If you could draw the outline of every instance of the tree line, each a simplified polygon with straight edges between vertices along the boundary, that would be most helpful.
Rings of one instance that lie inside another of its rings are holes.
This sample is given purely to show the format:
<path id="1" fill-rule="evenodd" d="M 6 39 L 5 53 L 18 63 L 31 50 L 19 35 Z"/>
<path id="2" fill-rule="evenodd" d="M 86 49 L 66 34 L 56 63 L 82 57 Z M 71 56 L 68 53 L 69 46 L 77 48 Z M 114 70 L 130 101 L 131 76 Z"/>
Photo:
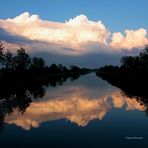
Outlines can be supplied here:
<path id="1" fill-rule="evenodd" d="M 28 71 L 33 72 L 38 72 L 38 73 L 42 72 L 59 73 L 77 72 L 84 72 L 89 70 L 90 69 L 82 68 L 73 65 L 68 68 L 67 67 L 62 65 L 63 64 L 53 64 L 49 66 L 46 63 L 41 57 L 35 57 L 31 58 L 27 52 L 22 48 L 18 49 L 16 53 L 15 54 L 9 50 L 6 50 L 1 42 L 0 43 L 0 59 L 1 71 L 12 72 L 24 72 Z"/>
<path id="2" fill-rule="evenodd" d="M 123 75 L 127 74 L 142 75 L 147 75 L 148 73 L 148 46 L 147 46 L 136 56 L 123 56 L 120 61 L 121 65 L 119 66 L 107 65 L 98 69 L 100 70 L 98 71 L 102 72 L 118 74 L 122 74 Z"/>
<path id="3" fill-rule="evenodd" d="M 148 46 L 146 46 L 145 49 L 140 52 L 139 55 L 135 56 L 125 56 L 121 58 L 121 65 L 122 67 L 131 68 L 141 68 L 139 69 L 144 68 L 148 68 Z"/>

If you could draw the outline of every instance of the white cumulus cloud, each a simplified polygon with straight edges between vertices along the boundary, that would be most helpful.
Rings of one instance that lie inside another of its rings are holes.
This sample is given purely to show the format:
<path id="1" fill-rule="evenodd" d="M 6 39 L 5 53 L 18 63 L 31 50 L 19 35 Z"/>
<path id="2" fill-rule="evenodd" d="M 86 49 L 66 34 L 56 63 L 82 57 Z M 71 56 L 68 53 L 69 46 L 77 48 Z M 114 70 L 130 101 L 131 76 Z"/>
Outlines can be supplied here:
<path id="1" fill-rule="evenodd" d="M 31 15 L 27 12 L 24 13 L 12 19 L 2 20 L 0 21 L 1 23 L 0 27 L 1 27 L 12 33 L 17 35 L 21 35 L 32 40 L 36 40 L 50 42 L 48 43 L 68 44 L 80 44 L 88 42 L 98 42 L 102 44 L 106 44 L 106 41 L 109 35 L 109 33 L 101 21 L 96 22 L 90 21 L 89 21 L 87 17 L 83 15 L 80 15 L 70 20 L 63 23 L 54 22 L 41 20 L 38 15 Z"/>
<path id="2" fill-rule="evenodd" d="M 119 32 L 117 33 L 113 33 L 112 39 L 111 44 L 110 42 L 111 47 L 119 49 L 121 48 L 126 49 L 131 49 L 136 47 L 137 48 L 143 48 L 147 43 L 148 45 L 148 38 L 146 37 L 147 35 L 147 31 L 145 29 L 141 28 L 142 29 L 134 30 L 125 30 L 125 35 L 123 35 L 123 34 Z"/>
<path id="3" fill-rule="evenodd" d="M 43 20 L 37 15 L 31 15 L 27 12 L 25 12 L 14 18 L 9 18 L 5 20 L 0 19 L 0 24 L 1 32 L 5 33 L 5 38 L 8 37 L 10 41 L 4 40 L 4 37 L 1 38 L 2 35 L 0 35 L 0 40 L 3 40 L 5 43 L 14 44 L 10 40 L 16 36 L 15 42 L 13 47 L 17 47 L 17 39 L 18 41 L 18 47 L 20 46 L 18 38 L 20 36 L 23 43 L 23 47 L 28 47 L 30 51 L 35 51 L 39 50 L 53 52 L 61 54 L 82 54 L 90 52 L 106 53 L 109 52 L 122 52 L 122 49 L 128 49 L 129 51 L 135 48 L 142 48 L 148 44 L 147 30 L 143 28 L 135 30 L 125 30 L 124 33 L 118 32 L 112 33 L 108 31 L 106 26 L 100 21 L 92 21 L 88 19 L 86 15 L 79 15 L 62 23 L 60 22 L 56 22 L 47 20 Z M 23 40 L 27 39 L 24 43 Z M 31 42 L 27 41 L 30 40 Z"/>

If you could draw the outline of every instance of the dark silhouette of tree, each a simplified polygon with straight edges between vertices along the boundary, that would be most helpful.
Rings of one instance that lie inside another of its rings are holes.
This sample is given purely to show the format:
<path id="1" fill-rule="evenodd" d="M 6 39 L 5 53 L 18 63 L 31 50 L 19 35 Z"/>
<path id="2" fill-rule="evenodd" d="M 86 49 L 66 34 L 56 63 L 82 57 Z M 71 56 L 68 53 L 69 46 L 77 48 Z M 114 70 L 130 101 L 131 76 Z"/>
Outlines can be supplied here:
<path id="1" fill-rule="evenodd" d="M 3 61 L 3 52 L 4 48 L 2 42 L 0 40 L 0 63 L 4 62 Z"/>
<path id="2" fill-rule="evenodd" d="M 17 49 L 17 54 L 14 58 L 15 64 L 15 69 L 18 70 L 23 71 L 29 69 L 31 64 L 31 59 L 29 55 L 25 52 L 25 49 L 21 48 L 18 50 Z"/>
<path id="3" fill-rule="evenodd" d="M 134 60 L 132 56 L 125 56 L 123 57 L 122 57 L 120 61 L 122 63 L 122 67 L 123 66 L 127 68 L 129 68 L 133 66 Z"/>
<path id="4" fill-rule="evenodd" d="M 61 64 L 59 64 L 58 67 L 60 71 L 66 73 L 64 72 L 68 72 L 70 71 L 66 68 L 68 67 L 66 67 Z"/>
<path id="5" fill-rule="evenodd" d="M 9 51 L 7 51 L 4 56 L 3 65 L 5 66 L 6 70 L 14 70 L 15 66 L 13 55 L 13 53 Z"/>
<path id="6" fill-rule="evenodd" d="M 0 62 L 4 69 L 5 68 L 7 70 L 13 70 L 14 68 L 14 62 L 13 53 L 8 50 L 4 52 L 4 48 L 2 43 L 0 41 Z"/>
<path id="7" fill-rule="evenodd" d="M 144 50 L 140 52 L 139 56 L 141 64 L 141 66 L 146 67 L 144 68 L 148 68 L 148 46 L 146 46 Z"/>
<path id="8" fill-rule="evenodd" d="M 31 69 L 36 70 L 41 70 L 45 68 L 45 61 L 41 58 L 35 57 L 32 59 L 31 68 Z"/>
<path id="9" fill-rule="evenodd" d="M 148 46 L 146 46 L 145 49 L 140 52 L 139 55 L 135 56 L 123 56 L 120 61 L 121 62 L 121 66 L 120 67 L 111 65 L 107 65 L 103 67 L 100 68 L 98 72 L 98 73 L 101 72 L 105 72 L 109 74 L 114 74 L 118 75 L 119 74 L 123 76 L 132 75 L 141 76 L 139 77 L 145 76 L 145 78 L 148 74 Z"/>
<path id="10" fill-rule="evenodd" d="M 27 85 L 32 83 L 41 82 L 51 82 L 49 83 L 53 85 L 51 86 L 56 86 L 58 80 L 59 84 L 61 84 L 69 77 L 73 78 L 71 79 L 75 79 L 77 78 L 81 75 L 83 74 L 87 74 L 89 70 L 84 68 L 82 69 L 77 66 L 72 65 L 69 69 L 61 64 L 58 65 L 54 64 L 50 65 L 52 66 L 46 66 L 46 64 L 44 60 L 42 58 L 38 57 L 31 58 L 25 50 L 26 49 L 21 48 L 15 53 L 13 53 L 8 50 L 6 51 L 3 46 L 1 42 L 0 43 L 0 62 L 2 66 L 2 68 L 0 70 L 0 81 L 5 87 L 9 86 L 18 85 Z"/>
<path id="11" fill-rule="evenodd" d="M 138 56 L 125 56 L 121 58 L 121 66 L 125 67 L 126 68 L 132 68 L 136 69 L 137 67 L 137 69 L 142 68 L 148 68 L 148 46 L 146 46 L 145 49 L 140 52 Z"/>
<path id="12" fill-rule="evenodd" d="M 54 64 L 50 65 L 52 66 L 46 66 L 46 65 L 45 61 L 41 58 L 36 57 L 32 58 L 26 53 L 25 49 L 21 48 L 15 53 L 10 52 L 12 51 L 6 50 L 5 50 L 2 43 L 0 41 L 0 63 L 2 67 L 1 66 L 0 73 L 0 125 L 0 129 L 4 127 L 5 123 L 4 122 L 5 117 L 10 114 L 17 108 L 19 112 L 24 113 L 29 106 L 32 101 L 32 98 L 42 98 L 45 94 L 46 87 L 50 86 L 55 87 L 58 85 L 63 85 L 63 84 L 69 77 L 71 81 L 72 81 L 80 77 L 80 75 L 88 73 L 89 69 L 85 69 L 85 68 L 82 69 L 76 66 L 72 65 L 69 69 L 61 64 L 58 65 Z"/>
<path id="13" fill-rule="evenodd" d="M 135 56 L 125 56 L 121 58 L 121 65 L 120 67 L 116 66 L 105 66 L 100 68 L 96 73 L 96 75 L 107 81 L 111 84 L 121 89 L 123 94 L 126 96 L 130 97 L 131 99 L 134 98 L 141 104 L 145 106 L 146 108 L 145 112 L 148 114 L 148 95 L 147 91 L 148 77 L 148 46 L 146 46 L 145 49 L 140 52 L 139 55 Z"/>
<path id="14" fill-rule="evenodd" d="M 42 58 L 38 57 L 31 58 L 28 54 L 29 53 L 26 53 L 25 49 L 22 48 L 18 49 L 16 54 L 13 53 L 9 51 L 10 50 L 4 51 L 4 49 L 3 45 L 0 41 L 0 62 L 3 67 L 3 70 L 5 70 L 8 72 L 18 73 L 18 76 L 20 72 L 24 73 L 24 75 L 26 75 L 26 71 L 29 75 L 29 71 L 31 75 L 38 74 L 40 74 L 44 72 L 52 74 L 65 73 L 80 73 L 84 72 L 85 74 L 86 70 L 88 72 L 89 70 L 84 68 L 82 69 L 77 66 L 72 65 L 69 69 L 61 64 L 57 65 L 56 64 L 52 64 L 52 65 L 48 67 L 45 62 Z"/>
<path id="15" fill-rule="evenodd" d="M 79 72 L 81 69 L 77 66 L 71 65 L 70 67 L 70 71 L 73 72 Z"/>
<path id="16" fill-rule="evenodd" d="M 18 50 L 17 49 L 17 53 L 14 57 L 14 55 L 11 51 L 7 50 L 8 51 L 4 52 L 4 48 L 1 42 L 0 44 L 0 62 L 4 69 L 11 71 L 14 70 L 21 70 L 19 71 L 24 70 L 22 71 L 29 69 L 31 63 L 31 59 L 29 55 L 24 51 L 26 50 L 22 48 Z"/>
<path id="17" fill-rule="evenodd" d="M 52 73 L 58 73 L 59 71 L 59 69 L 57 65 L 56 64 L 52 64 L 49 68 L 49 72 Z"/>

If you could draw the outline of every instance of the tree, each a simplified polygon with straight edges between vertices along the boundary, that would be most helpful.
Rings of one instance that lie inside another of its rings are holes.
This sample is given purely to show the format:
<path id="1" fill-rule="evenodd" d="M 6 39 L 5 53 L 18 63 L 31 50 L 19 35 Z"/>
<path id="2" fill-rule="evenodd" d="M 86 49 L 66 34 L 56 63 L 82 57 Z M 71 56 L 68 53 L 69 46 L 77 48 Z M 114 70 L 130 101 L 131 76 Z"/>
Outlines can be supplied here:
<path id="1" fill-rule="evenodd" d="M 59 69 L 57 65 L 56 64 L 52 64 L 49 68 L 49 71 L 52 73 L 58 73 L 59 71 Z"/>
<path id="2" fill-rule="evenodd" d="M 61 72 L 68 72 L 68 71 L 67 67 L 66 67 L 61 64 L 59 64 L 58 67 Z"/>
<path id="3" fill-rule="evenodd" d="M 45 68 L 45 61 L 41 58 L 34 57 L 32 60 L 31 67 L 33 69 L 39 69 L 37 70 L 41 69 L 40 70 L 44 68 Z"/>
<path id="4" fill-rule="evenodd" d="M 143 67 L 147 67 L 148 69 L 148 46 L 146 46 L 144 50 L 140 52 L 139 56 L 141 64 Z"/>
<path id="5" fill-rule="evenodd" d="M 121 66 L 128 68 L 148 68 L 148 46 L 146 46 L 145 49 L 140 52 L 138 56 L 125 56 L 121 58 Z"/>
<path id="6" fill-rule="evenodd" d="M 14 58 L 15 64 L 15 69 L 18 70 L 26 70 L 30 68 L 31 63 L 31 59 L 29 55 L 25 52 L 25 49 L 21 48 L 18 50 L 17 49 L 17 54 Z"/>
<path id="7" fill-rule="evenodd" d="M 8 50 L 5 52 L 4 53 L 4 48 L 2 42 L 0 42 L 0 62 L 2 66 L 5 66 L 3 67 L 7 70 L 11 70 L 14 69 L 14 62 L 12 61 L 14 61 L 13 57 L 13 53 Z"/>
<path id="8" fill-rule="evenodd" d="M 70 67 L 70 71 L 75 72 L 79 72 L 81 69 L 77 66 L 71 65 Z"/>
<path id="9" fill-rule="evenodd" d="M 0 40 L 0 62 L 3 66 L 2 62 L 3 64 L 4 53 L 3 52 L 4 48 L 2 42 Z"/>
<path id="10" fill-rule="evenodd" d="M 3 64 L 7 70 L 14 70 L 15 66 L 14 68 L 14 60 L 13 53 L 9 51 L 8 50 L 5 54 L 4 53 Z"/>

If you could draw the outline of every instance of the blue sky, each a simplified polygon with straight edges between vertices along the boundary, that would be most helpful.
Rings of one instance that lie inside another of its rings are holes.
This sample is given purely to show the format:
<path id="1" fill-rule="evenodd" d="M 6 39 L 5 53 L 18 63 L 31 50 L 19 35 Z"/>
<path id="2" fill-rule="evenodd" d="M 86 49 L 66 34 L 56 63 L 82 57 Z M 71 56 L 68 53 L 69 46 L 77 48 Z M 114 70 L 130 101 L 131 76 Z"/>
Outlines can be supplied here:
<path id="1" fill-rule="evenodd" d="M 1 0 L 1 6 L 0 19 L 11 18 L 24 12 L 27 11 L 32 14 L 37 14 L 43 19 L 51 20 L 54 21 L 63 22 L 80 14 L 84 14 L 91 20 L 98 21 L 96 20 L 101 20 L 107 27 L 111 32 L 119 31 L 123 32 L 122 31 L 127 28 L 130 29 L 137 29 L 142 27 L 147 29 L 148 27 L 147 15 L 148 10 L 147 8 L 148 4 L 148 0 Z"/>
<path id="2" fill-rule="evenodd" d="M 4 44 L 6 48 L 14 51 L 21 46 L 29 51 L 38 55 L 42 52 L 44 58 L 56 63 L 66 63 L 79 65 L 80 64 L 84 66 L 86 65 L 91 66 L 107 64 L 119 64 L 120 56 L 127 55 L 136 54 L 148 44 L 148 23 L 147 19 L 148 9 L 148 0 L 0 0 L 1 4 L 0 17 L 0 39 Z M 7 22 L 7 18 L 11 18 Z M 103 22 L 98 22 L 100 20 Z"/>

